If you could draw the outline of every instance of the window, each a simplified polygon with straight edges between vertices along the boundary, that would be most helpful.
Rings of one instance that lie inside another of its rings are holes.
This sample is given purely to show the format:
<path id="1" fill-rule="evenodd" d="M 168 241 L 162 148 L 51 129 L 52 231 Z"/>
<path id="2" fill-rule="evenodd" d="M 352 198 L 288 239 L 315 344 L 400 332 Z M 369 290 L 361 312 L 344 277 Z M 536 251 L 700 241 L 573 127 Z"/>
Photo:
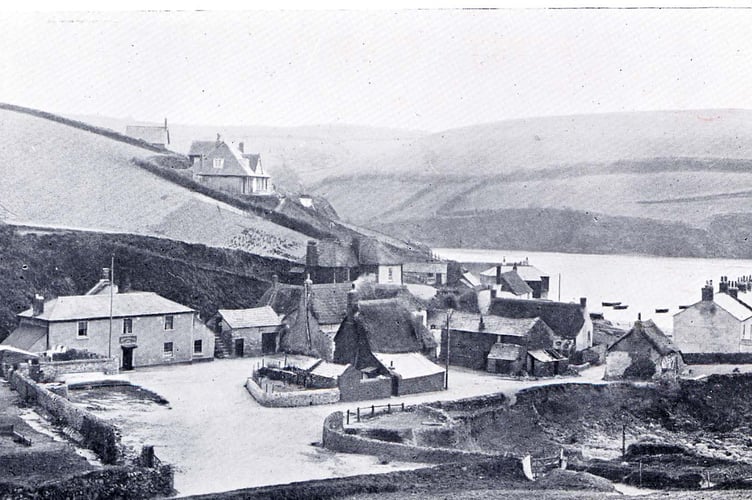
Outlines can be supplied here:
<path id="1" fill-rule="evenodd" d="M 88 322 L 86 321 L 79 321 L 78 324 L 78 335 L 76 335 L 80 338 L 84 337 L 88 337 Z"/>
<path id="2" fill-rule="evenodd" d="M 165 342 L 163 347 L 163 351 L 164 357 L 168 358 L 173 356 L 173 342 Z"/>
<path id="3" fill-rule="evenodd" d="M 742 340 L 752 340 L 752 328 L 749 330 L 746 329 L 746 324 L 743 324 L 743 329 Z"/>
<path id="4" fill-rule="evenodd" d="M 214 158 L 213 161 L 213 168 L 215 168 L 219 169 L 223 168 L 224 159 L 222 158 Z"/>
<path id="5" fill-rule="evenodd" d="M 194 354 L 201 354 L 203 351 L 202 340 L 195 340 L 194 343 Z"/>
<path id="6" fill-rule="evenodd" d="M 131 334 L 133 330 L 133 325 L 132 318 L 124 318 L 123 321 L 123 326 L 122 333 L 125 334 Z"/>
<path id="7" fill-rule="evenodd" d="M 389 267 L 388 270 L 388 281 L 393 281 L 393 268 Z"/>
<path id="8" fill-rule="evenodd" d="M 167 330 L 173 330 L 174 328 L 174 316 L 172 315 L 168 315 L 164 317 L 164 329 Z"/>

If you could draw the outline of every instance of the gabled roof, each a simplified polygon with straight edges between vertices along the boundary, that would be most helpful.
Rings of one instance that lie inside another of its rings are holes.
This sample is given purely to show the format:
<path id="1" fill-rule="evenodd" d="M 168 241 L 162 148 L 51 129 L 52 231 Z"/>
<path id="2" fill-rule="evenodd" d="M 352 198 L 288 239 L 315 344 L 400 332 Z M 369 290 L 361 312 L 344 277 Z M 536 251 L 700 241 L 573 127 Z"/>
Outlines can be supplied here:
<path id="1" fill-rule="evenodd" d="M 28 351 L 46 336 L 46 330 L 43 328 L 27 325 L 22 323 L 19 327 L 14 330 L 10 335 L 3 340 L 2 346 L 10 346 L 24 351 Z"/>
<path id="2" fill-rule="evenodd" d="M 501 271 L 504 272 L 510 270 L 516 270 L 518 275 L 526 282 L 537 281 L 541 281 L 541 276 L 549 276 L 534 266 L 523 264 L 501 264 Z M 492 277 L 496 276 L 496 265 L 481 272 L 481 276 Z"/>
<path id="3" fill-rule="evenodd" d="M 358 260 L 361 265 L 394 265 L 401 264 L 404 259 L 398 256 L 384 244 L 374 238 L 361 238 L 358 243 Z"/>
<path id="4" fill-rule="evenodd" d="M 194 174 L 202 176 L 263 177 L 270 177 L 260 172 L 256 172 L 254 169 L 258 163 L 258 157 L 252 169 L 249 159 L 245 157 L 237 148 L 230 144 L 221 141 L 216 143 L 214 148 L 209 151 L 202 154 L 203 161 L 196 163 L 191 167 Z M 214 159 L 223 159 L 223 164 L 221 168 L 213 168 Z"/>
<path id="5" fill-rule="evenodd" d="M 748 306 L 729 295 L 724 293 L 716 293 L 713 298 L 713 302 L 728 312 L 738 320 L 743 321 L 752 317 L 752 310 Z"/>
<path id="6" fill-rule="evenodd" d="M 49 300 L 44 303 L 44 312 L 34 317 L 30 308 L 18 314 L 20 318 L 33 318 L 51 322 L 108 318 L 110 314 L 110 295 L 82 295 L 78 296 L 64 296 Z M 185 313 L 195 312 L 191 308 L 172 301 L 152 292 L 132 292 L 112 295 L 112 317 L 127 317 Z"/>
<path id="7" fill-rule="evenodd" d="M 255 308 L 233 310 L 225 309 L 219 309 L 218 312 L 229 326 L 234 329 L 241 328 L 263 327 L 270 326 L 279 326 L 282 324 L 281 319 L 269 305 Z"/>
<path id="8" fill-rule="evenodd" d="M 447 262 L 405 262 L 403 265 L 403 272 L 420 273 L 447 274 Z"/>
<path id="9" fill-rule="evenodd" d="M 343 374 L 351 365 L 348 364 L 344 365 L 327 362 L 322 360 L 321 362 L 316 364 L 313 368 L 308 370 L 310 374 L 322 377 L 335 379 Z"/>
<path id="10" fill-rule="evenodd" d="M 482 283 L 477 276 L 470 272 L 466 272 L 462 274 L 461 280 L 470 288 L 475 288 L 480 287 Z"/>
<path id="11" fill-rule="evenodd" d="M 398 375 L 403 379 L 409 379 L 418 378 L 443 373 L 445 370 L 429 360 L 424 356 L 418 352 L 402 353 L 386 353 L 374 352 L 373 355 L 383 367 Z"/>
<path id="12" fill-rule="evenodd" d="M 610 351 L 623 340 L 629 337 L 643 340 L 649 343 L 660 355 L 664 356 L 671 353 L 679 353 L 680 351 L 676 345 L 659 329 L 652 320 L 640 321 L 639 320 L 634 323 L 633 328 L 611 345 L 608 350 Z"/>
<path id="13" fill-rule="evenodd" d="M 585 321 L 585 312 L 578 303 L 566 303 L 535 299 L 519 299 L 498 298 L 492 299 L 489 309 L 489 314 L 509 318 L 532 318 L 539 317 L 544 323 L 550 327 L 557 336 L 567 339 L 575 339 L 583 325 Z"/>
<path id="14" fill-rule="evenodd" d="M 450 320 L 450 326 L 451 330 L 481 333 L 485 333 L 493 335 L 504 335 L 522 337 L 527 336 L 536 323 L 541 320 L 538 318 L 509 318 L 492 315 L 483 315 L 483 328 L 480 328 L 481 314 L 459 311 L 455 311 Z"/>
<path id="15" fill-rule="evenodd" d="M 169 144 L 169 130 L 164 126 L 150 126 L 128 125 L 126 128 L 126 135 L 143 141 L 152 144 L 160 144 L 165 145 Z"/>
<path id="16" fill-rule="evenodd" d="M 527 284 L 518 274 L 515 270 L 513 270 L 501 274 L 500 278 L 502 290 L 510 292 L 517 296 L 528 295 L 532 293 L 532 289 Z"/>
<path id="17" fill-rule="evenodd" d="M 491 348 L 491 350 L 487 358 L 491 359 L 507 361 L 514 361 L 520 358 L 522 351 L 522 347 L 514 344 L 496 343 Z"/>
<path id="18" fill-rule="evenodd" d="M 421 320 L 415 317 L 400 298 L 390 299 L 360 300 L 358 304 L 358 312 L 355 317 L 355 323 L 366 335 L 372 352 L 389 353 L 419 352 L 426 348 L 432 348 L 436 346 L 435 340 L 429 331 L 422 324 Z"/>

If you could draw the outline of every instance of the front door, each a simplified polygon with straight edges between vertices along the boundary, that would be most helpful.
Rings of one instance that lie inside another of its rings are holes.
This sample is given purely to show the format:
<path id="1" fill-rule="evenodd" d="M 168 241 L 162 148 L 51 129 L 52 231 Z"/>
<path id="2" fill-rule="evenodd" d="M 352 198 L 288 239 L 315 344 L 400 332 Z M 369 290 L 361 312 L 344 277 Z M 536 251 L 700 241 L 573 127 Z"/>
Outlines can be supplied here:
<path id="1" fill-rule="evenodd" d="M 122 347 L 122 368 L 124 371 L 133 370 L 133 353 L 134 347 Z"/>
<path id="2" fill-rule="evenodd" d="M 392 395 L 395 396 L 399 396 L 399 378 L 393 375 L 391 376 L 392 382 Z"/>
<path id="3" fill-rule="evenodd" d="M 262 333 L 262 353 L 267 354 L 276 353 L 276 332 L 268 332 L 266 333 Z"/>
<path id="4" fill-rule="evenodd" d="M 243 357 L 244 355 L 244 339 L 235 339 L 234 343 L 235 345 L 235 355 L 238 357 Z"/>

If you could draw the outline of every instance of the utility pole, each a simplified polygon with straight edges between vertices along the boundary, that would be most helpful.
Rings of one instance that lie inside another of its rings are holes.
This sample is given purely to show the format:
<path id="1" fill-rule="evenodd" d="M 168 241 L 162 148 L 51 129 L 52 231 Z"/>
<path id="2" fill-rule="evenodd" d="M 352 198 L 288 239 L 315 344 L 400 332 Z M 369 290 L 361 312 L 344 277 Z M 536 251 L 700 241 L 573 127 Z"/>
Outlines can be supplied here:
<path id="1" fill-rule="evenodd" d="M 558 273 L 558 297 L 557 301 L 560 302 L 561 302 L 561 273 Z"/>
<path id="2" fill-rule="evenodd" d="M 450 341 L 450 320 L 453 313 L 453 309 L 449 308 L 446 313 L 446 341 L 445 364 L 445 390 L 448 390 L 449 370 Z"/>
<path id="3" fill-rule="evenodd" d="M 110 291 L 109 318 L 109 330 L 108 353 L 108 357 L 111 358 L 112 356 L 112 341 L 113 319 L 113 300 L 114 290 L 113 292 L 114 284 L 114 254 L 112 254 L 111 259 L 109 287 Z"/>

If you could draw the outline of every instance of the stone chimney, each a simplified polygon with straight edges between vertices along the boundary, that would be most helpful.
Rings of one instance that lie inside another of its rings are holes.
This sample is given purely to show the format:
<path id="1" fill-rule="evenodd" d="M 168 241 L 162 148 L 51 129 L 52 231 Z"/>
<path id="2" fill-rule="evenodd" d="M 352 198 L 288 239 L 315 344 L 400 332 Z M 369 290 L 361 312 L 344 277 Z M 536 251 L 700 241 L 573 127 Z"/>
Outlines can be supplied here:
<path id="1" fill-rule="evenodd" d="M 726 276 L 721 276 L 719 284 L 719 293 L 728 293 L 729 288 L 729 284 L 728 279 Z"/>
<path id="2" fill-rule="evenodd" d="M 494 288 L 493 287 L 490 291 L 490 295 L 491 299 L 495 299 L 497 296 L 497 290 Z"/>
<path id="3" fill-rule="evenodd" d="M 38 316 L 44 312 L 44 297 L 36 293 L 32 302 L 32 312 L 33 316 Z"/>
<path id="4" fill-rule="evenodd" d="M 353 283 L 352 289 L 348 291 L 347 296 L 347 317 L 352 320 L 358 311 L 358 307 L 359 297 L 354 285 Z"/>
<path id="5" fill-rule="evenodd" d="M 713 300 L 713 292 L 712 279 L 711 281 L 707 281 L 705 286 L 701 289 L 702 295 L 702 301 L 705 302 L 712 302 Z"/>
<path id="6" fill-rule="evenodd" d="M 727 292 L 730 296 L 736 299 L 738 298 L 738 287 L 736 282 L 730 282 L 729 285 Z"/>
<path id="7" fill-rule="evenodd" d="M 306 267 L 310 269 L 318 266 L 318 244 L 316 240 L 309 240 L 307 245 L 306 262 Z"/>
<path id="8" fill-rule="evenodd" d="M 587 307 L 587 298 L 585 297 L 581 297 L 580 300 L 580 306 L 583 310 L 584 309 Z"/>
<path id="9" fill-rule="evenodd" d="M 497 265 L 496 268 L 496 284 L 499 285 L 501 284 L 501 279 L 502 269 L 501 265 Z"/>
<path id="10" fill-rule="evenodd" d="M 216 137 L 215 146 L 216 147 L 220 146 L 222 142 L 221 136 L 220 133 L 217 133 Z"/>

